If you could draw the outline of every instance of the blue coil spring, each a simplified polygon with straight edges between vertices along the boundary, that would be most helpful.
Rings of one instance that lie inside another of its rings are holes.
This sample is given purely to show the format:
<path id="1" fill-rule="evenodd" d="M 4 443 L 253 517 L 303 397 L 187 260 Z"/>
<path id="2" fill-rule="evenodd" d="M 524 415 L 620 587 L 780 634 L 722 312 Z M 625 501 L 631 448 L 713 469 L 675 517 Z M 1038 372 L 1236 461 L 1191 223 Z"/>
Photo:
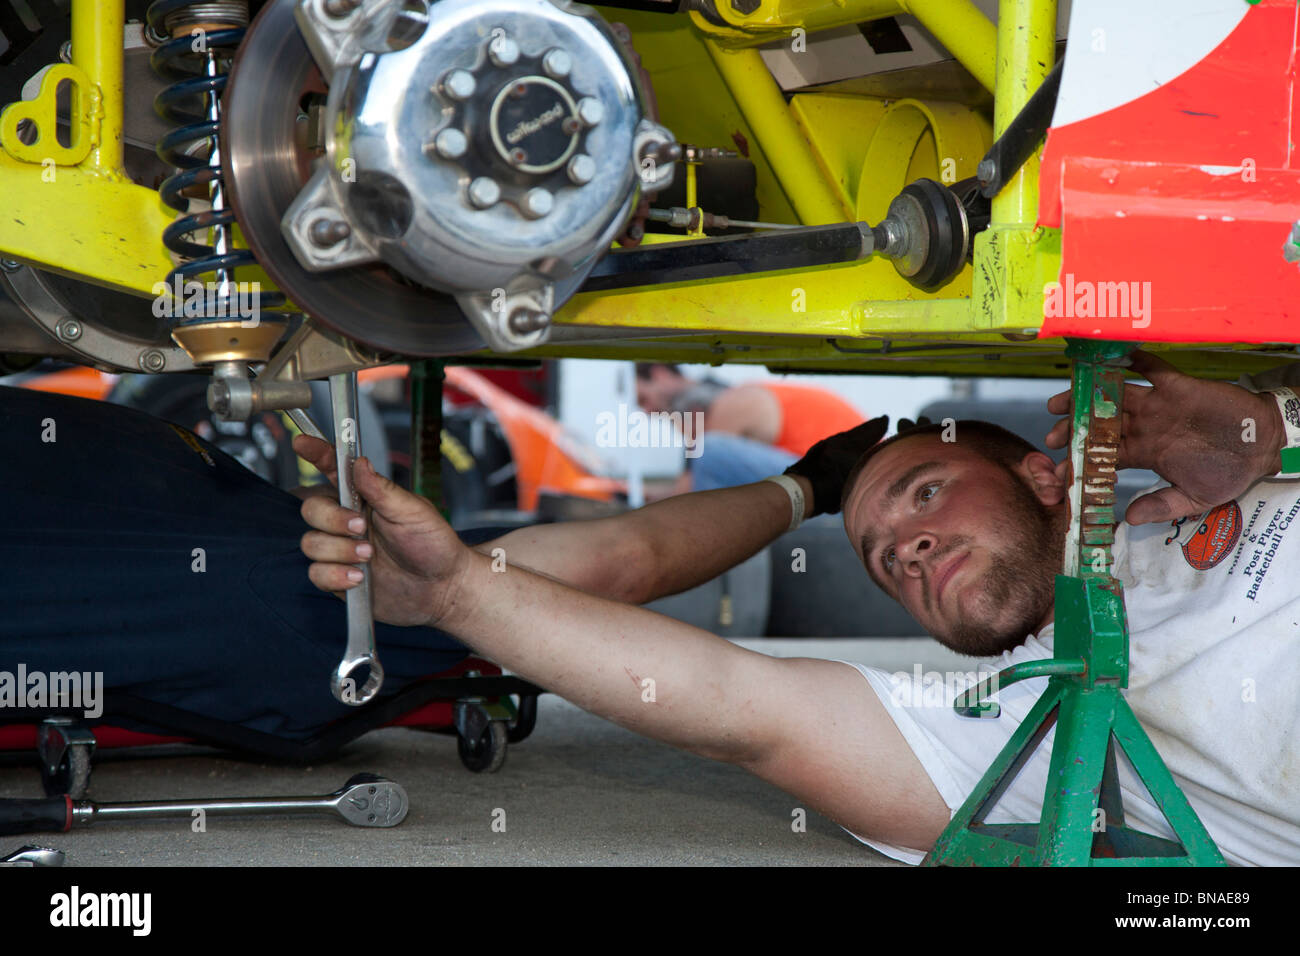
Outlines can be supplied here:
<path id="1" fill-rule="evenodd" d="M 166 40 L 151 54 L 150 65 L 161 77 L 174 82 L 155 97 L 154 111 L 167 122 L 181 124 L 163 136 L 157 144 L 157 156 L 180 171 L 161 182 L 159 190 L 162 201 L 182 215 L 163 231 L 163 245 L 186 261 L 171 270 L 166 278 L 169 287 L 178 275 L 183 281 L 198 275 L 257 264 L 251 250 L 235 249 L 219 254 L 216 247 L 187 238 L 200 231 L 235 224 L 235 212 L 230 208 L 189 213 L 189 200 L 181 193 L 197 185 L 225 184 L 222 165 L 187 154 L 186 149 L 196 143 L 210 140 L 215 150 L 221 125 L 186 107 L 195 101 L 202 107 L 205 95 L 220 96 L 227 84 L 227 74 L 198 75 L 179 66 L 184 62 L 207 56 L 193 49 L 194 37 L 187 35 Z M 166 36 L 165 19 L 175 12 L 194 5 L 197 0 L 156 0 L 147 10 L 147 22 L 157 36 Z M 247 30 L 243 26 L 205 32 L 204 41 L 207 51 L 234 53 Z M 282 306 L 287 297 L 279 291 L 259 291 L 256 296 L 258 310 Z"/>

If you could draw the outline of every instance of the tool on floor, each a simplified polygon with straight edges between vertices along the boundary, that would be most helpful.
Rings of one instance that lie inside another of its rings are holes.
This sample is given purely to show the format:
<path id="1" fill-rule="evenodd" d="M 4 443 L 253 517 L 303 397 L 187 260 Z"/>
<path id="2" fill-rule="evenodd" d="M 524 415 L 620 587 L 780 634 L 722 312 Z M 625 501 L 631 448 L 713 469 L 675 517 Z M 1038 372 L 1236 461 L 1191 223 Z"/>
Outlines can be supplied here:
<path id="1" fill-rule="evenodd" d="M 337 813 L 351 825 L 366 827 L 393 827 L 405 820 L 409 807 L 407 794 L 399 784 L 374 774 L 362 773 L 353 776 L 342 788 L 328 795 L 303 797 L 235 798 L 107 803 L 72 799 L 66 796 L 34 799 L 0 799 L 0 835 L 40 832 L 63 832 L 99 821 L 129 820 L 165 817 L 191 817 L 196 809 L 209 815 L 272 814 L 319 812 Z"/>
<path id="2" fill-rule="evenodd" d="M 384 673 L 376 652 L 371 596 L 371 577 L 369 564 L 361 564 L 363 581 L 346 592 L 348 635 L 345 653 L 331 680 L 331 693 L 340 702 L 354 706 L 365 704 L 375 696 L 383 682 Z M 330 375 L 330 388 L 334 423 L 339 501 L 343 507 L 362 512 L 361 500 L 353 484 L 352 465 L 360 455 L 360 447 L 356 372 Z M 367 676 L 360 686 L 356 675 L 364 671 Z"/>
<path id="3" fill-rule="evenodd" d="M 56 849 L 31 845 L 24 845 L 0 858 L 0 867 L 35 867 L 62 866 L 66 858 L 64 852 Z"/>

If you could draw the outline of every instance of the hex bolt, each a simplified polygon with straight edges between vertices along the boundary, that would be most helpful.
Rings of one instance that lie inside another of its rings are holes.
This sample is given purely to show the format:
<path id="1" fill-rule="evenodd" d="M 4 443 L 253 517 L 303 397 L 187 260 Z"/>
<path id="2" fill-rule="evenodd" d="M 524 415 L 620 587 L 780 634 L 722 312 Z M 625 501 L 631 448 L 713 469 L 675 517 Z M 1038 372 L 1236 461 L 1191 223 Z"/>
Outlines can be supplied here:
<path id="1" fill-rule="evenodd" d="M 21 264 L 16 260 L 6 258 L 4 259 L 0 259 L 0 269 L 6 272 L 13 272 L 17 271 L 21 268 Z"/>
<path id="2" fill-rule="evenodd" d="M 645 150 L 645 155 L 653 157 L 657 161 L 663 163 L 672 163 L 682 158 L 683 148 L 679 142 L 661 142 L 651 146 Z"/>
<path id="3" fill-rule="evenodd" d="M 337 244 L 351 235 L 351 228 L 347 222 L 325 218 L 315 220 L 309 228 L 309 236 L 313 244 L 319 247 L 326 248 Z"/>
<path id="4" fill-rule="evenodd" d="M 476 89 L 476 81 L 473 75 L 464 69 L 456 69 L 451 71 L 444 77 L 441 85 L 443 90 L 450 98 L 463 101 L 469 99 L 474 93 Z"/>
<path id="5" fill-rule="evenodd" d="M 992 181 L 996 173 L 996 163 L 991 159 L 982 159 L 978 165 L 977 170 L 977 180 L 982 183 L 987 183 Z"/>
<path id="6" fill-rule="evenodd" d="M 218 416 L 224 418 L 230 414 L 231 402 L 231 396 L 229 384 L 220 378 L 213 378 L 208 387 L 207 398 L 209 409 Z"/>
<path id="7" fill-rule="evenodd" d="M 449 160 L 458 160 L 466 154 L 468 146 L 467 138 L 461 130 L 454 127 L 448 127 L 439 132 L 436 136 L 432 145 L 438 155 Z"/>
<path id="8" fill-rule="evenodd" d="M 488 177 L 478 177 L 471 182 L 468 191 L 470 202 L 475 206 L 481 209 L 486 209 L 496 204 L 500 199 L 500 188 L 496 181 Z"/>
<path id="9" fill-rule="evenodd" d="M 518 44 L 510 38 L 502 34 L 497 34 L 490 42 L 488 48 L 488 55 L 493 64 L 502 68 L 514 65 L 520 57 L 520 50 Z"/>
<path id="10" fill-rule="evenodd" d="M 536 219 L 544 217 L 550 213 L 554 207 L 554 198 L 551 192 L 543 188 L 538 187 L 528 191 L 521 200 L 521 209 L 526 216 Z"/>
<path id="11" fill-rule="evenodd" d="M 551 78 L 560 79 L 568 76 L 572 69 L 572 59 L 566 51 L 558 48 L 553 48 L 544 55 L 542 62 L 543 69 Z"/>
<path id="12" fill-rule="evenodd" d="M 346 17 L 363 4 L 363 0 L 325 0 L 323 7 L 325 13 L 331 17 L 338 18 Z"/>
<path id="13" fill-rule="evenodd" d="M 78 321 L 71 319 L 65 319 L 56 325 L 56 333 L 60 339 L 69 342 L 77 341 L 82 335 L 83 330 L 81 325 Z"/>
<path id="14" fill-rule="evenodd" d="M 510 331 L 522 335 L 534 332 L 543 328 L 548 324 L 549 318 L 546 314 L 526 308 L 519 308 L 512 312 L 508 321 Z"/>
<path id="15" fill-rule="evenodd" d="M 141 352 L 138 361 L 141 368 L 147 372 L 161 372 L 165 365 L 165 357 L 162 352 L 156 349 L 148 349 Z"/>
<path id="16" fill-rule="evenodd" d="M 584 97 L 578 102 L 577 107 L 578 116 L 582 123 L 589 127 L 593 127 L 599 124 L 605 116 L 605 109 L 603 103 L 598 99 L 591 97 Z"/>
<path id="17" fill-rule="evenodd" d="M 570 181 L 579 186 L 588 184 L 595 176 L 597 169 L 595 161 L 591 156 L 584 154 L 576 154 L 568 161 L 567 172 Z"/>

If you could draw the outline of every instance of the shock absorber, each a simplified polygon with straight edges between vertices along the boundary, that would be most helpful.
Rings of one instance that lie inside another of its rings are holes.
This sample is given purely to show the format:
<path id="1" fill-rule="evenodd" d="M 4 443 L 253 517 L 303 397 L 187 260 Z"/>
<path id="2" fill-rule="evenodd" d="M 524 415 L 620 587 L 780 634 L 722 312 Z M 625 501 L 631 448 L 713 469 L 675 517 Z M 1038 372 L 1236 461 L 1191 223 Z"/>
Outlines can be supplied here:
<path id="1" fill-rule="evenodd" d="M 230 60 L 249 26 L 248 0 L 155 0 L 147 10 L 150 38 L 158 43 L 151 57 L 151 67 L 171 84 L 155 97 L 155 112 L 178 127 L 165 134 L 156 145 L 160 159 L 179 170 L 160 184 L 160 199 L 181 214 L 163 233 L 163 243 L 182 260 L 166 277 L 173 338 L 198 363 L 212 363 L 215 377 L 247 378 L 247 363 L 266 361 L 287 323 L 263 320 L 262 311 L 285 304 L 283 293 L 245 288 L 235 280 L 235 269 L 256 263 L 251 251 L 233 246 L 234 211 L 227 204 L 219 136 L 222 122 L 221 94 L 226 85 Z M 207 208 L 191 212 L 194 192 L 206 193 Z M 196 241 L 195 233 L 207 232 L 209 243 Z M 212 273 L 216 280 L 199 284 L 197 278 Z"/>

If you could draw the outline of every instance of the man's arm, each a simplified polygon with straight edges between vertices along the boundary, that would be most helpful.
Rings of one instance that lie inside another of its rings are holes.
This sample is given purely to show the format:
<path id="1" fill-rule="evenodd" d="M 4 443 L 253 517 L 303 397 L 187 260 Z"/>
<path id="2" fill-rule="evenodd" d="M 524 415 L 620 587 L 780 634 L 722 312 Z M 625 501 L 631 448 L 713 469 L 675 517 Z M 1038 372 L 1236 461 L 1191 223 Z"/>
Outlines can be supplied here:
<path id="1" fill-rule="evenodd" d="M 490 556 L 500 548 L 508 566 L 526 568 L 589 593 L 638 605 L 702 584 L 747 559 L 787 530 L 791 521 L 791 501 L 785 491 L 773 482 L 759 482 L 737 487 L 677 496 L 614 517 L 524 527 L 474 547 L 475 552 Z M 294 442 L 295 450 L 335 484 L 336 462 L 333 446 L 319 439 L 299 435 Z M 807 478 L 795 477 L 804 489 L 807 515 L 813 507 L 812 485 Z"/>
<path id="2" fill-rule="evenodd" d="M 768 444 L 774 443 L 779 435 L 781 427 L 781 405 L 770 391 L 758 385 L 741 385 L 723 391 L 709 407 L 705 415 L 704 424 L 706 431 L 715 431 L 740 436 Z"/>
<path id="3" fill-rule="evenodd" d="M 1183 373 L 1164 360 L 1140 350 L 1132 354 L 1132 367 L 1152 383 L 1150 388 L 1126 383 L 1118 467 L 1152 469 L 1173 486 L 1138 497 L 1130 504 L 1125 518 L 1131 525 L 1165 521 L 1195 514 L 1239 496 L 1257 481 L 1276 474 L 1281 466 L 1279 452 L 1287 444 L 1281 416 L 1274 398 L 1229 383 L 1200 380 Z M 1068 443 L 1070 420 L 1059 421 L 1045 439 L 1048 448 L 1063 448 Z M 1064 392 L 1050 398 L 1047 410 L 1058 415 L 1070 413 L 1071 392 Z M 1068 460 L 1057 469 L 1064 476 Z"/>
<path id="4" fill-rule="evenodd" d="M 853 668 L 828 661 L 772 659 L 658 614 L 584 593 L 515 566 L 498 573 L 489 557 L 466 548 L 430 504 L 375 474 L 364 460 L 356 468 L 355 485 L 373 509 L 369 534 L 374 553 L 376 604 L 392 624 L 432 624 L 455 635 L 475 651 L 588 710 L 639 733 L 750 770 L 857 833 L 920 848 L 928 847 L 948 820 L 948 810 L 877 698 Z M 315 529 L 304 540 L 303 550 L 314 561 L 309 574 L 316 586 L 339 593 L 354 585 L 347 575 L 358 561 L 352 522 L 360 517 L 327 498 L 305 501 L 302 514 Z"/>
<path id="5" fill-rule="evenodd" d="M 786 531 L 792 519 L 790 496 L 776 484 L 763 481 L 742 486 L 675 496 L 611 518 L 524 527 L 474 548 L 488 556 L 500 548 L 508 565 L 526 568 L 593 594 L 636 605 L 689 589 L 708 581 L 752 556 Z M 807 479 L 796 478 L 803 486 L 807 503 L 812 501 L 812 488 Z"/>

